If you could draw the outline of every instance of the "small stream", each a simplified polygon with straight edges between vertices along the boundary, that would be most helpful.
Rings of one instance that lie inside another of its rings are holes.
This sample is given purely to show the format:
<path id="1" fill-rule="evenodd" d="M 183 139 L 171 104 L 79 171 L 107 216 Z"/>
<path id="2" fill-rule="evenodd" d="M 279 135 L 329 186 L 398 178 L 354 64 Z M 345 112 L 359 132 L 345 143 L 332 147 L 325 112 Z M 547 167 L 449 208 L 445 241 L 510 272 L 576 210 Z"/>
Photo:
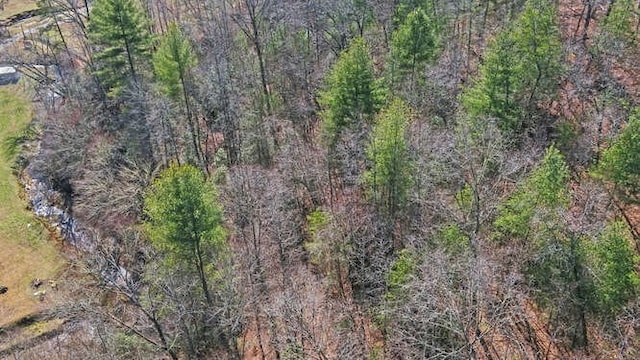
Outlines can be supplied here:
<path id="1" fill-rule="evenodd" d="M 89 252 L 95 249 L 95 244 L 88 231 L 82 228 L 74 217 L 61 207 L 59 199 L 62 199 L 62 194 L 52 189 L 48 182 L 38 177 L 31 169 L 27 168 L 22 180 L 28 200 L 34 213 L 39 217 L 47 221 L 49 224 L 65 242 L 80 250 Z"/>
<path id="2" fill-rule="evenodd" d="M 79 222 L 68 212 L 61 207 L 62 194 L 52 189 L 48 182 L 33 176 L 33 172 L 28 167 L 25 174 L 21 179 L 30 204 L 35 215 L 47 222 L 49 230 L 60 236 L 65 243 L 72 246 L 76 249 L 83 253 L 89 254 L 94 253 L 97 246 L 96 239 L 91 232 L 81 226 Z M 132 279 L 132 275 L 125 267 L 110 263 L 108 267 L 101 269 L 100 276 L 105 283 L 111 284 L 117 287 L 122 286 L 127 286 Z"/>

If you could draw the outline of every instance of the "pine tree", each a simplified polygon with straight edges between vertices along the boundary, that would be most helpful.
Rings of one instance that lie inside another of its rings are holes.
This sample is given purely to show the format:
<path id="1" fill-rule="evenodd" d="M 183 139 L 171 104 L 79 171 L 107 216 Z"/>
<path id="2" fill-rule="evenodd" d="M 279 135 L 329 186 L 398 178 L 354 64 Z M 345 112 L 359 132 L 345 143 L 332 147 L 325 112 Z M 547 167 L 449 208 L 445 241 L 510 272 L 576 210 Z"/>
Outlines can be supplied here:
<path id="1" fill-rule="evenodd" d="M 494 225 L 501 237 L 519 240 L 523 247 L 520 255 L 526 259 L 521 264 L 522 270 L 536 300 L 541 307 L 553 314 L 556 319 L 554 326 L 563 331 L 571 341 L 571 348 L 583 348 L 588 346 L 587 325 L 587 316 L 593 307 L 593 283 L 588 267 L 585 238 L 571 232 L 563 216 L 568 209 L 570 202 L 568 184 L 570 177 L 569 169 L 562 155 L 553 145 L 547 151 L 539 167 L 530 175 L 522 186 L 501 208 Z"/>
<path id="2" fill-rule="evenodd" d="M 94 47 L 95 72 L 106 92 L 112 95 L 117 94 L 128 80 L 138 81 L 140 70 L 148 59 L 151 40 L 143 11 L 140 8 L 135 0 L 96 0 L 92 5 L 88 30 L 89 38 Z"/>
<path id="3" fill-rule="evenodd" d="M 540 100 L 544 95 L 548 96 L 556 90 L 558 85 L 558 78 L 561 73 L 562 56 L 561 52 L 562 46 L 558 23 L 558 14 L 556 2 L 546 0 L 529 0 L 512 33 L 515 43 L 518 48 L 517 55 L 521 63 L 520 71 L 522 75 L 522 82 L 526 93 L 524 106 L 525 110 L 536 105 L 536 101 Z"/>
<path id="4" fill-rule="evenodd" d="M 159 84 L 162 89 L 169 97 L 175 101 L 183 103 L 189 128 L 193 153 L 201 167 L 204 168 L 204 160 L 201 153 L 199 137 L 200 132 L 196 122 L 194 121 L 189 97 L 187 89 L 190 69 L 194 67 L 197 60 L 189 41 L 175 24 L 171 24 L 168 29 L 167 34 L 162 38 L 158 47 L 152 58 L 153 67 Z"/>
<path id="5" fill-rule="evenodd" d="M 615 186 L 616 192 L 624 201 L 636 204 L 640 204 L 640 109 L 636 109 L 629 117 L 629 121 L 622 133 L 609 148 L 605 150 L 598 165 L 595 170 L 594 174 L 602 179 L 612 182 Z"/>
<path id="6" fill-rule="evenodd" d="M 506 134 L 518 134 L 525 125 L 524 118 L 533 111 L 540 101 L 552 96 L 557 88 L 557 79 L 561 71 L 561 46 L 557 21 L 557 12 L 554 4 L 546 0 L 530 0 L 516 22 L 500 33 L 488 46 L 485 52 L 485 60 L 479 69 L 479 73 L 472 86 L 463 93 L 462 103 L 467 111 L 473 116 L 488 116 L 497 118 L 500 129 Z"/>
<path id="7" fill-rule="evenodd" d="M 420 6 L 418 8 L 409 13 L 406 18 L 392 35 L 391 46 L 391 61 L 392 71 L 397 71 L 401 73 L 409 73 L 413 75 L 417 67 L 435 58 L 439 40 L 439 27 L 437 22 L 424 10 Z"/>
<path id="8" fill-rule="evenodd" d="M 603 22 L 603 28 L 609 32 L 615 38 L 627 44 L 632 45 L 636 43 L 637 39 L 637 24 L 640 19 L 640 15 L 637 1 L 629 0 L 618 0 L 614 1 L 610 1 L 610 7 Z"/>
<path id="9" fill-rule="evenodd" d="M 540 230 L 531 222 L 535 219 L 546 229 L 557 217 L 558 210 L 566 208 L 569 202 L 567 183 L 570 177 L 570 173 L 563 156 L 555 147 L 551 146 L 547 150 L 540 166 L 529 176 L 524 185 L 513 194 L 500 209 L 499 215 L 494 222 L 496 229 L 502 237 L 512 237 L 524 239 L 533 233 L 540 235 Z"/>
<path id="10" fill-rule="evenodd" d="M 564 333 L 573 348 L 584 348 L 588 346 L 588 334 L 587 317 L 594 308 L 594 285 L 589 266 L 585 239 L 572 233 L 564 226 L 554 224 L 552 231 L 547 230 L 538 235 L 539 241 L 523 266 L 523 270 L 535 298 L 539 305 L 556 317 L 555 323 L 550 324 Z"/>
<path id="11" fill-rule="evenodd" d="M 435 15 L 434 8 L 434 2 L 429 0 L 400 0 L 396 1 L 397 5 L 394 10 L 394 20 L 395 24 L 399 26 L 401 24 L 406 21 L 409 14 L 419 8 L 427 11 L 429 16 Z"/>
<path id="12" fill-rule="evenodd" d="M 472 87 L 463 92 L 462 103 L 467 111 L 474 116 L 490 115 L 499 119 L 498 126 L 505 134 L 519 128 L 522 115 L 522 110 L 520 106 L 520 100 L 522 88 L 522 84 L 518 82 L 517 55 L 514 50 L 515 45 L 512 39 L 505 33 L 500 33 L 494 41 L 490 43 L 485 53 L 485 60 L 479 70 L 479 75 Z"/>
<path id="13" fill-rule="evenodd" d="M 384 212 L 392 218 L 406 205 L 408 194 L 413 181 L 411 175 L 411 163 L 409 159 L 405 137 L 406 128 L 411 115 L 408 107 L 401 99 L 395 99 L 387 108 L 383 109 L 378 117 L 373 130 L 372 139 L 367 149 L 367 154 L 371 164 L 370 170 L 365 173 L 365 180 L 371 190 L 373 201 L 384 210 Z"/>
<path id="14" fill-rule="evenodd" d="M 374 77 L 373 63 L 369 48 L 361 37 L 352 41 L 348 49 L 341 53 L 337 62 L 329 72 L 326 82 L 326 90 L 321 92 L 319 101 L 323 109 L 322 113 L 324 133 L 331 147 L 335 143 L 344 129 L 358 125 L 362 122 L 372 118 L 379 108 L 383 99 L 382 87 Z"/>
<path id="15" fill-rule="evenodd" d="M 624 307 L 626 303 L 637 295 L 640 278 L 636 271 L 638 263 L 637 256 L 631 245 L 628 230 L 623 222 L 618 221 L 609 224 L 598 238 L 593 247 L 594 259 L 592 268 L 596 276 L 596 294 L 601 311 L 605 314 L 615 313 Z"/>
<path id="16" fill-rule="evenodd" d="M 192 266 L 197 273 L 201 283 L 203 294 L 207 304 L 212 303 L 208 281 L 209 274 L 207 270 L 225 246 L 226 231 L 223 225 L 222 210 L 215 202 L 217 197 L 215 189 L 205 178 L 201 171 L 190 165 L 172 165 L 155 180 L 149 190 L 145 195 L 145 212 L 148 218 L 145 224 L 145 228 L 154 246 L 163 251 L 171 263 L 177 266 Z"/>
<path id="17" fill-rule="evenodd" d="M 159 45 L 153 56 L 153 67 L 157 78 L 165 93 L 176 101 L 181 97 L 186 97 L 185 84 L 189 70 L 195 66 L 197 60 L 189 41 L 175 24 L 171 24 L 166 34 L 161 40 Z"/>

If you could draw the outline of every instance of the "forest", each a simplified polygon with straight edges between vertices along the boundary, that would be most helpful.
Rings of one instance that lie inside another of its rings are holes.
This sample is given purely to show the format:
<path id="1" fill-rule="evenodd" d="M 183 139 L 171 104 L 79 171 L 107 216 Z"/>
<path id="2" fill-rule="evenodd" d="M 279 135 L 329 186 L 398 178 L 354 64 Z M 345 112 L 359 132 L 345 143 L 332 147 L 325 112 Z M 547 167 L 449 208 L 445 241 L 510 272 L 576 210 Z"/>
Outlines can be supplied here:
<path id="1" fill-rule="evenodd" d="M 26 134 L 16 140 L 15 172 L 40 179 L 57 194 L 49 200 L 72 216 L 91 240 L 79 247 L 66 240 L 59 245 L 67 263 L 56 281 L 56 299 L 46 316 L 61 320 L 59 331 L 12 354 L 17 359 L 136 359 L 640 359 L 640 3 L 630 0 L 86 0 L 38 0 L 36 13 L 45 24 L 25 34 L 19 49 L 2 51 L 0 62 L 16 64 L 33 82 L 36 111 Z"/>

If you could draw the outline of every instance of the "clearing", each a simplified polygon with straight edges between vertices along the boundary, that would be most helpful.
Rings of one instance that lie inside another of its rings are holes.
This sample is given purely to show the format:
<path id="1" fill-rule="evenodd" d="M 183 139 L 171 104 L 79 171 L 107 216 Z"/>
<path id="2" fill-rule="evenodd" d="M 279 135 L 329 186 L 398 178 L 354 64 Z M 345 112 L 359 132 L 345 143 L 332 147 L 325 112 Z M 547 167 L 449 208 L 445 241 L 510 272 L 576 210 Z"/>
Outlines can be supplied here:
<path id="1" fill-rule="evenodd" d="M 4 6 L 4 10 L 0 12 L 0 20 L 5 19 L 9 17 L 20 13 L 25 11 L 32 10 L 37 8 L 36 1 L 34 0 L 9 0 Z M 2 0 L 0 0 L 1 4 Z"/>
<path id="2" fill-rule="evenodd" d="M 29 101 L 30 97 L 21 83 L 17 85 L 0 87 L 0 143 L 2 151 L 0 155 L 0 285 L 8 286 L 8 291 L 0 297 L 0 328 L 7 327 L 26 317 L 47 309 L 52 305 L 47 298 L 33 295 L 39 291 L 54 291 L 48 281 L 54 279 L 65 266 L 65 262 L 49 233 L 26 207 L 25 200 L 20 198 L 21 187 L 12 172 L 13 156 L 8 154 L 14 139 L 26 129 L 32 117 L 32 107 Z M 35 278 L 42 280 L 42 285 L 36 289 L 30 285 Z"/>

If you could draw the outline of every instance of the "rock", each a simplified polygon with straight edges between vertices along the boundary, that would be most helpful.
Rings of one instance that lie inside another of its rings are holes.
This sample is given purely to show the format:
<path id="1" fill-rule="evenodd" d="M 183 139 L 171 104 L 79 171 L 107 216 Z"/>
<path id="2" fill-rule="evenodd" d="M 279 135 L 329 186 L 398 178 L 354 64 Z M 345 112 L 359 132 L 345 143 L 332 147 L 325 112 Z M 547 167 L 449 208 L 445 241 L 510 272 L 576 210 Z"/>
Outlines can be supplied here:
<path id="1" fill-rule="evenodd" d="M 20 78 L 20 75 L 18 71 L 14 67 L 8 66 L 4 66 L 6 67 L 0 67 L 0 85 L 4 85 L 13 84 L 17 83 Z"/>
<path id="2" fill-rule="evenodd" d="M 7 293 L 8 289 L 8 287 L 4 285 L 0 285 L 0 295 Z"/>

